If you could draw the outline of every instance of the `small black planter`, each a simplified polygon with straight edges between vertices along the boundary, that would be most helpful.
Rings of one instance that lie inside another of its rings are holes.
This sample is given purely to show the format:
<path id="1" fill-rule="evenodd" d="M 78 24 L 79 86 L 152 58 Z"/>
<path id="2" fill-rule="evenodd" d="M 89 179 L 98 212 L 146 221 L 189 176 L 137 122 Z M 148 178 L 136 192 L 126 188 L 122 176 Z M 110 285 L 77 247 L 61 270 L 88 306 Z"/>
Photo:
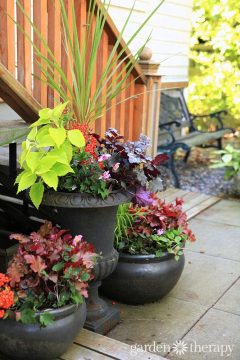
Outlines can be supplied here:
<path id="1" fill-rule="evenodd" d="M 8 263 L 16 252 L 17 252 L 18 246 L 18 242 L 14 240 L 10 240 L 9 237 L 11 233 L 7 231 L 1 230 L 0 231 L 0 272 L 5 273 L 7 269 Z"/>
<path id="2" fill-rule="evenodd" d="M 87 320 L 85 326 L 88 329 L 101 334 L 105 334 L 120 321 L 119 311 L 114 307 L 109 306 L 105 301 L 99 298 L 98 293 L 98 289 L 103 279 L 110 275 L 117 265 L 118 257 L 118 252 L 113 248 L 114 238 L 114 232 L 118 205 L 124 202 L 129 202 L 131 198 L 129 194 L 125 192 L 118 191 L 110 194 L 107 199 L 103 200 L 88 194 L 52 192 L 44 193 L 43 206 L 54 207 L 56 215 L 55 222 L 64 228 L 69 229 L 71 233 L 75 235 L 80 234 L 84 236 L 85 240 L 94 245 L 97 252 L 101 255 L 94 269 L 94 280 L 90 286 L 89 291 L 89 297 L 87 300 Z"/>
<path id="3" fill-rule="evenodd" d="M 86 316 L 86 306 L 84 302 L 82 305 L 78 306 L 74 305 L 70 305 L 54 310 L 49 311 L 55 316 L 55 320 L 53 324 L 46 327 L 41 327 L 37 324 L 24 324 L 8 319 L 0 319 L 0 352 L 8 357 L 8 358 L 16 360 L 50 360 L 60 356 L 64 353 L 71 344 L 76 336 L 83 326 Z"/>
<path id="4" fill-rule="evenodd" d="M 136 255 L 120 254 L 118 264 L 114 272 L 108 278 L 104 280 L 100 290 L 104 295 L 111 299 L 128 304 L 139 305 L 156 301 L 166 295 L 176 284 L 180 277 L 184 267 L 184 255 L 180 256 L 178 261 L 175 260 L 173 255 L 165 253 L 161 258 L 156 258 L 155 255 Z"/>

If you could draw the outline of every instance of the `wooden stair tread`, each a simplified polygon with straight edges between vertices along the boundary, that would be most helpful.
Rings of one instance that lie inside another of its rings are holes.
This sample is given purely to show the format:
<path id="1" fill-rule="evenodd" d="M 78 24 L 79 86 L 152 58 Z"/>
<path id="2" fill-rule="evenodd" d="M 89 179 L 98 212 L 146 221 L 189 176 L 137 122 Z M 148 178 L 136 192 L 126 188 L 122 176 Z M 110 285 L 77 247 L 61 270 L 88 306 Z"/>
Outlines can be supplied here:
<path id="1" fill-rule="evenodd" d="M 31 123 L 38 119 L 38 112 L 41 108 L 41 106 L 26 89 L 26 88 L 22 86 L 0 61 L 0 96 L 19 116 L 27 122 Z"/>
<path id="2" fill-rule="evenodd" d="M 128 360 L 132 358 L 135 358 L 139 360 L 163 360 L 164 358 L 156 354 L 151 353 L 147 352 L 140 352 L 135 356 L 131 355 L 131 346 L 127 344 L 114 339 L 109 338 L 105 336 L 91 332 L 83 328 L 80 333 L 76 338 L 72 347 L 60 358 L 63 360 L 80 360 L 84 359 L 93 360 L 112 359 L 119 360 Z"/>
<path id="3" fill-rule="evenodd" d="M 29 130 L 29 128 L 23 120 L 19 119 L 20 120 L 1 120 L 0 123 L 0 146 L 3 146 L 13 142 L 22 142 L 23 138 L 28 134 Z"/>
<path id="4" fill-rule="evenodd" d="M 192 192 L 180 189 L 172 188 L 171 188 L 167 190 L 159 193 L 159 197 L 162 199 L 166 200 L 166 202 L 172 202 L 177 198 L 183 198 L 184 202 L 183 208 L 185 212 L 186 211 L 188 219 L 189 220 L 197 215 L 209 207 L 220 201 L 221 199 L 215 196 L 213 196 L 201 193 Z"/>

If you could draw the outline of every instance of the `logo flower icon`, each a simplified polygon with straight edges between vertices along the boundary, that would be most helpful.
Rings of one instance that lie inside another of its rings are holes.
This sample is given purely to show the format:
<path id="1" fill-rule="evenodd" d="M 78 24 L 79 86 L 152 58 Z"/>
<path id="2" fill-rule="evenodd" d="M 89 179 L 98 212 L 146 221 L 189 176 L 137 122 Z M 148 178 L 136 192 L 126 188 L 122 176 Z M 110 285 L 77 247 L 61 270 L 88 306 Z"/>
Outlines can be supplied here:
<path id="1" fill-rule="evenodd" d="M 183 342 L 185 341 L 179 340 L 181 341 L 176 341 L 173 345 L 172 349 L 176 354 L 177 355 L 182 355 L 186 352 L 188 351 L 188 347 L 187 343 Z"/>

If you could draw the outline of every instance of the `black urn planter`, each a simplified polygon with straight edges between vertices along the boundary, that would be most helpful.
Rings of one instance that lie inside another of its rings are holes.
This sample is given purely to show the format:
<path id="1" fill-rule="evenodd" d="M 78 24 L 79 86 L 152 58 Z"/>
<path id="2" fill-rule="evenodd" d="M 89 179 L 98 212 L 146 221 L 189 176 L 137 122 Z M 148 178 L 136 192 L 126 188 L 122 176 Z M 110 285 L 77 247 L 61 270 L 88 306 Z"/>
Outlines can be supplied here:
<path id="1" fill-rule="evenodd" d="M 72 343 L 74 339 L 83 326 L 86 316 L 86 306 L 85 302 L 79 306 L 75 305 L 68 305 L 58 309 L 50 310 L 48 311 L 55 316 L 55 321 L 50 325 L 46 327 L 41 327 L 37 324 L 23 324 L 10 319 L 0 319 L 0 353 L 6 355 L 9 359 L 20 360 L 49 360 L 54 359 L 62 355 Z"/>
<path id="2" fill-rule="evenodd" d="M 118 261 L 118 252 L 113 248 L 114 240 L 114 232 L 116 220 L 116 215 L 119 204 L 130 201 L 131 197 L 128 192 L 120 191 L 111 193 L 106 200 L 92 196 L 88 194 L 54 192 L 45 192 L 42 205 L 46 208 L 50 206 L 55 212 L 55 221 L 64 228 L 69 229 L 72 234 L 76 235 L 80 234 L 84 236 L 84 239 L 95 246 L 96 252 L 101 255 L 94 269 L 94 279 L 89 288 L 89 296 L 87 300 L 87 318 L 85 326 L 88 329 L 101 334 L 105 334 L 120 321 L 119 311 L 114 307 L 110 306 L 103 300 L 99 298 L 98 291 L 101 281 L 112 273 L 116 266 Z"/>
<path id="3" fill-rule="evenodd" d="M 161 257 L 155 257 L 155 255 L 137 255 L 123 254 L 123 253 L 119 255 L 119 262 L 114 272 L 108 278 L 104 280 L 100 290 L 102 294 L 111 299 L 124 303 L 134 305 L 141 305 L 147 303 L 154 302 L 160 299 L 168 293 L 176 284 L 180 277 L 184 267 L 185 258 L 183 254 L 178 261 L 175 260 L 173 255 L 166 253 Z"/>

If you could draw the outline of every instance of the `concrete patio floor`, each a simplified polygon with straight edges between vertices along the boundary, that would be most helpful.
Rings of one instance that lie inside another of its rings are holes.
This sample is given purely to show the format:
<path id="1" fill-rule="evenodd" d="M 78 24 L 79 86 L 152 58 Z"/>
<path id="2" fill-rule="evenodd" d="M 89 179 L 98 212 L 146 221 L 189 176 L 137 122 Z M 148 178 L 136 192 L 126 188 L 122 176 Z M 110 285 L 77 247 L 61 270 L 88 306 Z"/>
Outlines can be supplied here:
<path id="1" fill-rule="evenodd" d="M 197 239 L 196 243 L 188 245 L 185 253 L 186 259 L 185 268 L 180 280 L 174 289 L 164 298 L 158 302 L 142 306 L 129 306 L 120 304 L 122 321 L 107 336 L 135 346 L 144 345 L 146 350 L 153 351 L 169 359 L 183 359 L 190 360 L 201 359 L 214 360 L 224 358 L 235 360 L 240 360 L 240 201 L 235 201 L 221 200 L 221 201 L 202 212 L 190 221 L 191 228 L 195 232 Z M 181 341 L 179 347 L 186 344 L 186 351 L 181 356 L 174 345 L 177 341 Z M 136 351 L 134 358 L 138 359 Z"/>

